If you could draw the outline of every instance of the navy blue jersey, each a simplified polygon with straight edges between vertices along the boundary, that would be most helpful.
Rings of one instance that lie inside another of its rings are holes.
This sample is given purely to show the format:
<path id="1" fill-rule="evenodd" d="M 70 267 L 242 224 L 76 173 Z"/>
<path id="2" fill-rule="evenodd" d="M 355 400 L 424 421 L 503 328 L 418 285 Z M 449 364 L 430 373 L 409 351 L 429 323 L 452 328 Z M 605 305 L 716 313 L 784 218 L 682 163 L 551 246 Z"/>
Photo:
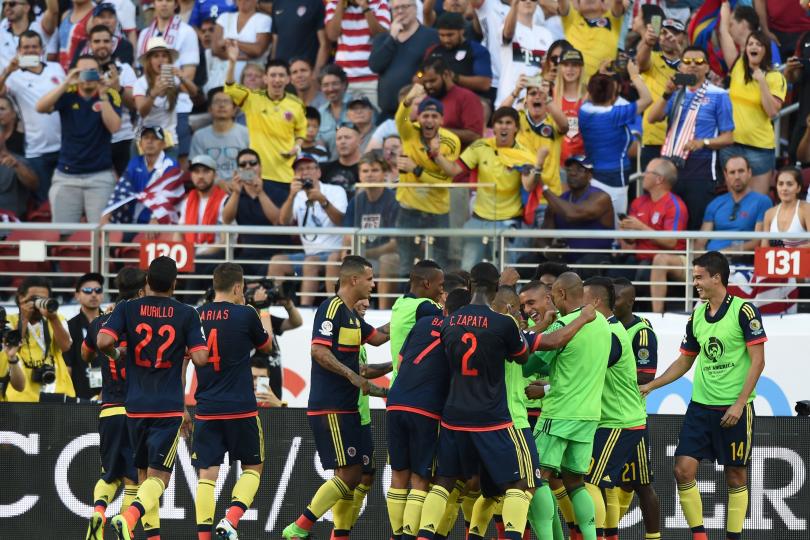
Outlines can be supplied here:
<path id="1" fill-rule="evenodd" d="M 451 367 L 451 380 L 449 393 L 442 416 L 442 424 L 449 428 L 475 430 L 500 429 L 511 424 L 511 418 L 507 403 L 504 360 L 519 357 L 527 350 L 528 344 L 513 317 L 497 313 L 487 306 L 479 305 L 467 305 L 447 317 L 441 330 L 441 340 Z"/>
<path id="2" fill-rule="evenodd" d="M 655 375 L 657 369 L 658 351 L 657 337 L 649 321 L 648 320 L 634 315 L 630 324 L 625 326 L 631 338 L 634 355 L 637 367 L 637 373 L 646 373 Z"/>
<path id="3" fill-rule="evenodd" d="M 345 305 L 340 297 L 335 296 L 322 303 L 315 314 L 311 344 L 328 347 L 337 360 L 359 374 L 359 349 L 377 330 L 361 319 L 352 309 Z M 310 414 L 322 414 L 340 412 L 358 412 L 359 389 L 343 376 L 324 369 L 312 358 L 311 380 L 308 410 Z"/>
<path id="4" fill-rule="evenodd" d="M 182 385 L 182 375 L 183 363 L 186 352 L 190 353 L 207 348 L 198 313 L 195 309 L 169 297 L 148 296 L 119 303 L 100 331 L 128 343 L 126 367 L 128 386 L 126 402 L 127 414 L 131 417 L 155 417 L 182 416 L 184 404 L 184 393 Z"/>
<path id="5" fill-rule="evenodd" d="M 259 316 L 253 307 L 224 302 L 213 302 L 202 305 L 198 310 L 204 331 L 207 337 L 209 356 L 209 363 L 203 367 L 196 367 L 197 385 L 195 396 L 197 403 L 196 416 L 201 419 L 238 418 L 256 415 L 257 404 L 253 389 L 251 366 L 251 351 L 269 343 L 270 337 L 262 326 Z"/>
<path id="6" fill-rule="evenodd" d="M 126 399 L 127 385 L 126 381 L 125 356 L 120 357 L 118 362 L 100 352 L 97 346 L 97 336 L 102 326 L 110 317 L 110 313 L 104 314 L 90 322 L 83 344 L 84 348 L 96 353 L 98 358 L 102 376 L 101 400 L 104 406 L 117 405 L 123 405 Z M 116 346 L 127 347 L 124 340 Z"/>
<path id="7" fill-rule="evenodd" d="M 444 317 L 424 317 L 417 320 L 407 337 L 401 349 L 398 375 L 388 393 L 387 408 L 415 412 L 436 418 L 440 417 L 447 395 L 450 377 L 450 367 L 441 342 L 441 328 L 444 321 Z"/>

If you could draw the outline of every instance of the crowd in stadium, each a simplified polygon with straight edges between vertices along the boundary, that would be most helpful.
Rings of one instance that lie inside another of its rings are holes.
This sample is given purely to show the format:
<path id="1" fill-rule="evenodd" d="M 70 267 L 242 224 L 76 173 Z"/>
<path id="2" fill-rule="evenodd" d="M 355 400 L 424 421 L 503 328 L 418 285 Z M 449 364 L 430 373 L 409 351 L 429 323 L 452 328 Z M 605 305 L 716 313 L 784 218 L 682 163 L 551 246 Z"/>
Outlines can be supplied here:
<path id="1" fill-rule="evenodd" d="M 595 238 L 519 244 L 513 247 L 571 248 L 561 255 L 566 263 L 653 265 L 652 281 L 678 277 L 681 257 L 659 251 L 684 248 L 683 240 L 617 242 L 605 231 L 686 230 L 801 232 L 810 228 L 810 207 L 803 201 L 809 176 L 799 165 L 810 161 L 810 14 L 798 1 L 716 1 L 486 0 L 359 0 L 348 2 L 305 0 L 231 0 L 73 2 L 5 1 L 0 56 L 0 115 L 3 145 L 0 161 L 0 210 L 4 221 L 215 224 L 489 229 L 593 229 Z M 247 265 L 247 274 L 334 278 L 337 262 L 345 255 L 348 239 L 305 232 L 285 250 L 260 247 L 287 241 L 268 235 L 243 235 L 237 258 L 270 260 L 269 265 Z M 371 237 L 364 253 L 378 265 L 382 277 L 406 277 L 420 247 L 406 238 Z M 481 238 L 468 238 L 453 250 L 440 238 L 431 257 L 444 264 L 468 269 L 486 253 Z M 188 234 L 202 257 L 224 258 L 217 234 Z M 758 243 L 714 240 L 706 247 L 731 252 L 753 249 Z M 315 304 L 318 281 L 305 279 L 301 299 L 306 306 Z M 775 133 L 772 121 L 790 103 L 800 104 Z M 478 190 L 431 187 L 446 182 L 477 184 Z M 588 253 L 613 246 L 635 251 L 629 254 Z M 666 285 L 659 285 L 652 296 L 666 298 Z M 630 179 L 638 164 L 644 176 Z M 776 154 L 777 136 L 787 141 Z M 663 299 L 651 307 L 664 311 Z M 637 197 L 636 180 L 645 192 Z"/>

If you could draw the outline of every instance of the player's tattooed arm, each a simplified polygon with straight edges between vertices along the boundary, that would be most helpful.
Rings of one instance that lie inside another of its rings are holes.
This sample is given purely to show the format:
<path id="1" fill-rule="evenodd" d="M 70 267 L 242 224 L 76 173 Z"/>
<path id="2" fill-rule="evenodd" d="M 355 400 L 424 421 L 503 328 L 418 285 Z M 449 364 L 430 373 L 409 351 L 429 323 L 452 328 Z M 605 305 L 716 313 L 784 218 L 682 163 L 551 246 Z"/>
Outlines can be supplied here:
<path id="1" fill-rule="evenodd" d="M 361 376 L 367 379 L 375 379 L 384 376 L 392 371 L 392 362 L 385 362 L 387 363 L 372 364 L 360 365 L 360 372 Z"/>
<path id="2" fill-rule="evenodd" d="M 593 305 L 587 305 L 583 307 L 579 316 L 561 329 L 542 335 L 542 339 L 536 350 L 553 350 L 562 348 L 570 342 L 579 330 L 587 324 L 595 320 L 595 310 Z"/>
<path id="3" fill-rule="evenodd" d="M 311 347 L 311 356 L 320 366 L 327 370 L 342 376 L 349 380 L 355 386 L 361 389 L 364 394 L 368 394 L 370 382 L 339 361 L 336 358 L 329 348 L 322 345 L 314 344 Z"/>
<path id="4" fill-rule="evenodd" d="M 382 345 L 386 343 L 390 340 L 390 323 L 386 323 L 385 325 L 376 328 L 376 332 L 368 338 L 367 344 L 368 343 L 374 346 L 378 346 Z"/>
<path id="5" fill-rule="evenodd" d="M 679 357 L 663 374 L 647 384 L 639 386 L 639 390 L 642 396 L 648 395 L 651 391 L 664 386 L 680 378 L 689 371 L 696 358 L 694 355 L 687 355 L 682 353 Z"/>

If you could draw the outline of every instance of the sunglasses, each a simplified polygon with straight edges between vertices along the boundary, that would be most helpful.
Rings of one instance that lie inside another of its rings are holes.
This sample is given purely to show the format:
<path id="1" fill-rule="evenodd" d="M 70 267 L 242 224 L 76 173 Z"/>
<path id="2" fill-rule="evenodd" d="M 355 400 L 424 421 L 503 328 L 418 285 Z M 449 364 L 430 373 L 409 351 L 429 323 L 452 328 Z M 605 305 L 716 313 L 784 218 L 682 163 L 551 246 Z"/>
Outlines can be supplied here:
<path id="1" fill-rule="evenodd" d="M 359 133 L 360 131 L 359 129 L 354 123 L 350 122 L 343 122 L 339 123 L 338 128 L 347 128 L 355 131 Z"/>
<path id="2" fill-rule="evenodd" d="M 551 64 L 557 65 L 560 63 L 561 59 L 561 55 L 552 55 L 548 56 L 548 59 Z"/>
<path id="3" fill-rule="evenodd" d="M 238 167 L 241 168 L 245 168 L 254 167 L 258 165 L 259 165 L 259 161 L 255 160 L 250 160 L 252 161 L 242 161 L 238 162 Z"/>
<path id="4" fill-rule="evenodd" d="M 698 66 L 702 65 L 706 63 L 706 59 L 701 57 L 699 58 L 684 58 L 680 61 L 685 65 L 691 65 L 693 64 Z"/>
<path id="5" fill-rule="evenodd" d="M 730 222 L 734 222 L 737 218 L 738 213 L 740 209 L 740 204 L 739 202 L 735 202 L 733 206 L 731 215 L 729 216 L 729 220 Z"/>
<path id="6" fill-rule="evenodd" d="M 103 292 L 103 288 L 101 287 L 83 287 L 79 290 L 85 294 L 102 294 Z"/>

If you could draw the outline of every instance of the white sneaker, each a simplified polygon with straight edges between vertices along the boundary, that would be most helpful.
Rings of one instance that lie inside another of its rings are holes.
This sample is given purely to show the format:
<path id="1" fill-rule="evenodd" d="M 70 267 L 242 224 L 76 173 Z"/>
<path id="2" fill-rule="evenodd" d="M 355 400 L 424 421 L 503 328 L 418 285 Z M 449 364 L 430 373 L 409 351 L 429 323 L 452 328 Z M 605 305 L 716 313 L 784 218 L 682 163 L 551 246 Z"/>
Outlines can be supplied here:
<path id="1" fill-rule="evenodd" d="M 236 530 L 225 517 L 217 525 L 215 529 L 215 540 L 238 540 L 238 535 Z"/>

